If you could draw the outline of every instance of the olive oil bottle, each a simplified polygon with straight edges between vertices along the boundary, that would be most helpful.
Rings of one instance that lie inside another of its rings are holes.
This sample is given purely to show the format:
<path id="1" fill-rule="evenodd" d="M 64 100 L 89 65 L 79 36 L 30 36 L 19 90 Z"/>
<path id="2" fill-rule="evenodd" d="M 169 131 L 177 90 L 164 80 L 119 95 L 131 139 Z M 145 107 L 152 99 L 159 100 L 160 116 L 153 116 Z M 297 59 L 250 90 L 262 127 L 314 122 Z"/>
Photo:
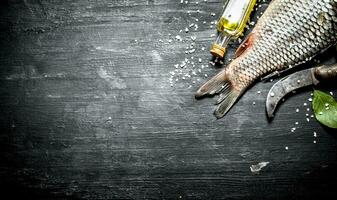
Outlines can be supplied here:
<path id="1" fill-rule="evenodd" d="M 226 48 L 231 39 L 236 39 L 242 35 L 245 27 L 252 11 L 256 3 L 256 0 L 226 0 L 225 3 L 224 9 L 222 14 L 218 21 L 217 25 L 217 29 L 218 33 L 217 38 L 211 47 L 210 53 L 216 58 L 224 59 L 223 58 L 226 52 Z"/>

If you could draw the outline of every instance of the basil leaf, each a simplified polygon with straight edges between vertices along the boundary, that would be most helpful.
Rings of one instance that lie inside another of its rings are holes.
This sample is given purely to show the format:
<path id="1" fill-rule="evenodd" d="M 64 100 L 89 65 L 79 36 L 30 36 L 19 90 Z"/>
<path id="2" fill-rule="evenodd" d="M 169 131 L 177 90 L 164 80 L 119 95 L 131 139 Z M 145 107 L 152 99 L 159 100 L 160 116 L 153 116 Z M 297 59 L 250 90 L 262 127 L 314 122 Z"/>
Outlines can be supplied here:
<path id="1" fill-rule="evenodd" d="M 321 123 L 331 128 L 337 128 L 337 103 L 332 96 L 321 91 L 317 90 L 314 91 L 314 96 L 312 104 L 313 109 L 316 119 Z"/>

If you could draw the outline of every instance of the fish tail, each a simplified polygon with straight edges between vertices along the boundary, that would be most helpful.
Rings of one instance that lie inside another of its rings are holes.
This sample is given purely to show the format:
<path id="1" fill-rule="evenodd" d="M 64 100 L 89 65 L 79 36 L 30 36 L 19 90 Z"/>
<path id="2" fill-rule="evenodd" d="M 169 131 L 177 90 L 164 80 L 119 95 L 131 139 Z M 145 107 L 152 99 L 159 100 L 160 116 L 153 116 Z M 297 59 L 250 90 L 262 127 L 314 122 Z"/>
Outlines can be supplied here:
<path id="1" fill-rule="evenodd" d="M 218 119 L 223 117 L 232 107 L 236 102 L 241 95 L 241 92 L 237 90 L 230 86 L 222 93 L 217 101 L 218 106 L 217 107 L 214 112 L 214 114 Z"/>
<path id="2" fill-rule="evenodd" d="M 200 98 L 204 96 L 208 96 L 216 94 L 220 94 L 218 99 L 216 103 L 218 106 L 214 112 L 214 115 L 218 118 L 222 118 L 231 108 L 236 102 L 243 92 L 243 89 L 239 89 L 235 87 L 233 87 L 233 83 L 232 82 L 229 78 L 226 72 L 226 68 L 224 70 L 205 83 L 205 84 L 201 86 L 195 95 L 196 98 Z"/>

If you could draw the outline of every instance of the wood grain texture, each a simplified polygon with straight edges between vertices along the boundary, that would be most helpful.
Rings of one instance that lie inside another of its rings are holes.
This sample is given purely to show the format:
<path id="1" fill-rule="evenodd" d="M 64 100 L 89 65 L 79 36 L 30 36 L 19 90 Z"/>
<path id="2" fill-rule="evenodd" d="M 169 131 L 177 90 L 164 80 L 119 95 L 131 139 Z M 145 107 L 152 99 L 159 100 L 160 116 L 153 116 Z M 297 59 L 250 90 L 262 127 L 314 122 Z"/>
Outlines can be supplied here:
<path id="1" fill-rule="evenodd" d="M 214 32 L 209 23 L 217 18 L 209 14 L 221 12 L 221 1 L 210 0 L 206 3 L 200 0 L 198 5 L 193 1 L 186 5 L 177 0 L 125 0 L 103 1 L 89 0 L 83 1 L 10 0 L 1 2 L 0 21 L 0 178 L 2 194 L 40 199 L 283 199 L 336 198 L 337 143 L 334 131 L 322 127 L 312 118 L 306 122 L 306 107 L 302 105 L 310 96 L 310 89 L 294 95 L 282 104 L 273 122 L 267 122 L 264 105 L 266 94 L 273 83 L 258 83 L 247 92 L 225 118 L 216 120 L 212 114 L 214 99 L 194 100 L 194 92 L 207 79 L 204 74 L 212 75 L 221 69 L 211 66 L 189 80 L 180 80 L 171 87 L 169 81 L 171 70 L 187 56 L 184 52 L 190 41 L 180 42 L 174 40 L 175 35 L 180 34 L 185 38 L 192 35 L 197 35 L 195 59 L 202 58 L 205 64 L 210 58 L 207 50 L 201 51 L 202 46 L 208 47 L 212 40 L 210 36 Z M 178 32 L 194 22 L 194 18 L 208 23 L 187 34 Z M 271 162 L 258 174 L 251 174 L 249 167 L 262 161 Z M 332 50 L 323 57 L 325 61 L 336 62 L 336 51 Z M 237 45 L 232 44 L 227 57 L 231 57 Z M 295 122 L 300 123 L 293 134 L 290 129 L 295 127 Z M 256 14 L 254 18 L 268 5 L 264 4 Z M 318 135 L 317 139 L 312 136 L 315 130 Z M 192 80 L 201 79 L 194 84 Z M 189 16 L 187 10 L 193 11 Z M 196 14 L 198 8 L 201 12 Z"/>

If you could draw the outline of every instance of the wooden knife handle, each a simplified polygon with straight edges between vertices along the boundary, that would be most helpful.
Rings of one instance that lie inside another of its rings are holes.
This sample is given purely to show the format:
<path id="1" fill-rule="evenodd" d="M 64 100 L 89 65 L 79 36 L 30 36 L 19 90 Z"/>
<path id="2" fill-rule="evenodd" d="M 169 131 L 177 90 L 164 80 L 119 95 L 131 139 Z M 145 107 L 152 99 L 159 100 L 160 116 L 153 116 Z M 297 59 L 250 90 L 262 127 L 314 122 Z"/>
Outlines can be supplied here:
<path id="1" fill-rule="evenodd" d="M 326 81 L 330 80 L 330 81 L 334 79 L 337 80 L 337 63 L 329 66 L 321 66 L 316 68 L 315 71 L 315 75 L 318 80 L 322 81 Z"/>

